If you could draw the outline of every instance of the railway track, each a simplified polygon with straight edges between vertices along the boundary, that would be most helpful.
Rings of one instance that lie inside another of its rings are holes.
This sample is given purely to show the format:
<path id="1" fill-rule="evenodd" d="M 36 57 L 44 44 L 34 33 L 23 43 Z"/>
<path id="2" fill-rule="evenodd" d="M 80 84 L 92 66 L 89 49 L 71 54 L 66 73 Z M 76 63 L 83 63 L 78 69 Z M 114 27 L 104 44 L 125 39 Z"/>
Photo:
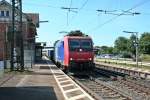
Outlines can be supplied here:
<path id="1" fill-rule="evenodd" d="M 103 74 L 105 74 L 116 77 L 120 77 L 118 78 L 114 81 L 112 81 L 110 85 L 112 85 L 112 86 L 117 88 L 118 90 L 122 91 L 126 94 L 130 96 L 132 99 L 137 100 L 150 100 L 150 82 L 148 81 L 137 78 L 132 78 L 125 74 L 120 73 L 116 72 L 109 71 L 104 69 L 99 69 L 99 73 L 103 72 Z"/>
<path id="2" fill-rule="evenodd" d="M 126 77 L 127 75 L 120 73 L 96 68 L 92 75 L 90 76 L 83 77 L 81 76 L 72 76 L 70 77 L 74 80 L 82 87 L 86 90 L 98 100 L 100 99 L 107 100 L 150 100 L 150 88 L 148 82 L 146 84 L 142 84 L 145 82 L 137 79 L 134 79 Z"/>
<path id="3" fill-rule="evenodd" d="M 118 90 L 108 84 L 107 83 L 96 79 L 92 80 L 90 78 L 84 79 L 86 78 L 82 79 L 73 77 L 71 78 L 75 81 L 90 94 L 94 96 L 95 98 L 95 99 L 99 100 L 103 99 L 104 100 L 131 100 L 130 96 L 127 95 L 121 91 Z"/>
<path id="4" fill-rule="evenodd" d="M 149 87 L 145 87 L 145 86 L 141 84 L 135 83 L 136 81 L 131 80 L 127 79 L 128 80 L 119 80 L 115 82 L 112 83 L 112 85 L 116 86 L 118 89 L 123 90 L 135 100 L 150 100 L 150 88 Z"/>

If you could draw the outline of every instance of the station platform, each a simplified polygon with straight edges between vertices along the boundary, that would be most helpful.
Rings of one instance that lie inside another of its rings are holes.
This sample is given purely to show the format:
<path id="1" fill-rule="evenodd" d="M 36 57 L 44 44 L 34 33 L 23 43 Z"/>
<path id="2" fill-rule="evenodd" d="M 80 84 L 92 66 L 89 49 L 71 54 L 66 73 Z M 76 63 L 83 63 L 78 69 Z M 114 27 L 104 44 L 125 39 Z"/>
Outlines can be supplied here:
<path id="1" fill-rule="evenodd" d="M 43 58 L 45 59 L 35 64 L 32 69 L 29 69 L 29 71 L 22 74 L 16 74 L 9 77 L 4 77 L 4 79 L 0 79 L 1 82 L 0 87 L 0 100 L 95 100 L 81 88 L 70 78 L 55 66 L 52 62 L 45 58 Z"/>
<path id="2" fill-rule="evenodd" d="M 18 74 L 9 76 L 8 75 L 4 77 L 5 78 L 0 80 L 2 81 L 0 82 L 4 81 L 3 84 L 1 83 L 0 92 L 0 100 L 64 100 L 64 97 L 61 92 L 50 70 L 49 65 L 48 67 L 46 60 L 45 62 L 44 60 L 37 64 L 36 63 L 34 67 L 27 72 L 22 74 Z M 48 63 L 51 64 L 52 66 L 52 63 Z"/>

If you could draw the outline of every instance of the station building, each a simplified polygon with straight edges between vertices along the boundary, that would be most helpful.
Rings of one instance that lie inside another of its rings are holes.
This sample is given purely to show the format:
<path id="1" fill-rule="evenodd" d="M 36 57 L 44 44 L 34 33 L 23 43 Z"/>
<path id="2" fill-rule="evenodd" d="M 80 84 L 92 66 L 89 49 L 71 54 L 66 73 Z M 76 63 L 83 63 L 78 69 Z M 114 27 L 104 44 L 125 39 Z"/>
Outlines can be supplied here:
<path id="1" fill-rule="evenodd" d="M 4 0 L 1 0 L 0 3 L 0 61 L 6 61 L 6 67 L 10 65 L 11 49 L 11 43 L 12 35 L 11 37 L 12 31 L 12 5 L 8 2 Z M 37 33 L 35 29 L 39 27 L 39 14 L 37 13 L 22 13 L 22 17 L 23 25 L 22 23 L 23 28 L 22 29 L 23 35 L 24 53 L 24 60 L 25 66 L 31 65 L 32 64 L 29 64 L 34 62 L 35 52 L 35 41 Z M 15 44 L 14 51 L 14 59 L 17 58 L 19 58 L 20 54 L 19 52 L 20 52 L 19 42 L 20 42 L 19 35 L 20 37 L 19 24 L 19 19 L 16 18 L 15 21 L 15 30 L 14 39 L 15 41 L 14 46 Z M 19 13 L 19 10 L 16 10 L 15 14 Z"/>

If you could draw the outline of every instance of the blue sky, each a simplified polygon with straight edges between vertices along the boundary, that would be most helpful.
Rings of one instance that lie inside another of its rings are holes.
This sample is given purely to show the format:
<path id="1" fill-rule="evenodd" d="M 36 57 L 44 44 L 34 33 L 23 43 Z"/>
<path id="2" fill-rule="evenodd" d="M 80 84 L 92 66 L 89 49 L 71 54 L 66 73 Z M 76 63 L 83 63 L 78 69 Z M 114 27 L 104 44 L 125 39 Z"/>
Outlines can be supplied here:
<path id="1" fill-rule="evenodd" d="M 144 32 L 150 32 L 150 21 L 149 23 L 150 17 L 150 0 L 23 0 L 23 10 L 24 12 L 28 12 L 39 13 L 40 15 L 40 20 L 49 20 L 49 23 L 42 23 L 40 24 L 40 28 L 38 30 L 38 36 L 37 41 L 48 42 L 48 44 L 53 43 L 57 40 L 62 38 L 64 34 L 62 34 L 58 33 L 62 31 L 66 31 L 68 32 L 72 30 L 80 30 L 85 33 L 89 35 L 93 38 L 94 44 L 96 45 L 103 46 L 101 45 L 113 46 L 115 39 L 120 36 L 130 37 L 131 34 L 123 33 L 122 31 L 126 30 L 127 31 L 132 31 L 139 32 L 140 34 Z M 129 9 L 142 2 L 147 2 L 143 4 L 130 11 L 133 12 L 139 12 L 142 14 L 133 16 L 131 15 L 123 15 L 108 23 L 104 25 L 103 24 L 107 21 L 111 19 L 117 15 L 114 15 L 95 12 L 98 9 L 110 11 L 115 10 L 119 13 L 124 10 L 124 11 Z M 61 7 L 71 7 L 78 8 L 78 13 L 70 12 L 66 11 L 68 10 L 61 9 Z M 68 25 L 67 22 L 67 12 L 68 14 Z"/>

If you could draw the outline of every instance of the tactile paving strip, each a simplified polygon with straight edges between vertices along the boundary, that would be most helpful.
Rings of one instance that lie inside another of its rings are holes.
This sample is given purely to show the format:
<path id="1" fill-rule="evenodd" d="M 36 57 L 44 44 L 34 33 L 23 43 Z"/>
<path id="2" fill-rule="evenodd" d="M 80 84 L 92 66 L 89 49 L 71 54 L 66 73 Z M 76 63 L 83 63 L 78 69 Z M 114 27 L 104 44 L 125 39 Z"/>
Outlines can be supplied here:
<path id="1" fill-rule="evenodd" d="M 59 69 L 54 65 L 53 66 L 49 65 L 50 69 L 53 74 L 56 81 L 64 96 L 66 100 L 95 100 L 87 93 L 78 85 L 69 77 L 62 71 Z"/>

